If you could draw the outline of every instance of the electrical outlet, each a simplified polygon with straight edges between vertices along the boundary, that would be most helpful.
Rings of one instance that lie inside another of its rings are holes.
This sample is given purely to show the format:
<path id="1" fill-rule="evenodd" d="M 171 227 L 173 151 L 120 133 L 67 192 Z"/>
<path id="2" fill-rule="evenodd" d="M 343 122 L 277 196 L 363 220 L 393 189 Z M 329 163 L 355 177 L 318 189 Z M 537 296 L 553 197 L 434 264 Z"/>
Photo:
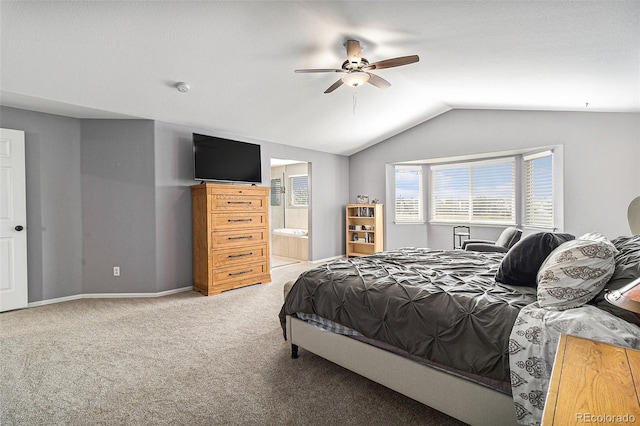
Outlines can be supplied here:
<path id="1" fill-rule="evenodd" d="M 114 266 L 113 269 L 113 276 L 120 276 L 120 267 L 118 266 Z"/>

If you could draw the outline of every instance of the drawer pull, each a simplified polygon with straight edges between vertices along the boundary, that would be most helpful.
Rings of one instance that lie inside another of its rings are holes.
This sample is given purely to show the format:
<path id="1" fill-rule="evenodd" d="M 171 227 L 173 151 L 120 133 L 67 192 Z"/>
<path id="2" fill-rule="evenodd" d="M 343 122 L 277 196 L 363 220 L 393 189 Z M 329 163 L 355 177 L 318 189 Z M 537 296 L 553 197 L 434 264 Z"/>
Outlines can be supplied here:
<path id="1" fill-rule="evenodd" d="M 241 275 L 253 272 L 253 269 L 250 269 L 250 270 L 238 272 L 236 273 L 229 273 L 228 276 L 234 276 Z"/>
<path id="2" fill-rule="evenodd" d="M 239 204 L 246 205 L 250 205 L 253 203 L 250 201 L 227 201 L 227 204 Z"/>
<path id="3" fill-rule="evenodd" d="M 228 240 L 235 240 L 248 239 L 252 239 L 253 237 L 253 235 L 248 235 L 250 236 L 244 236 L 232 237 L 228 237 Z"/>
<path id="4" fill-rule="evenodd" d="M 250 218 L 248 219 L 228 219 L 228 222 L 250 222 L 253 220 Z"/>
<path id="5" fill-rule="evenodd" d="M 232 255 L 228 255 L 228 258 L 236 258 L 248 256 L 252 256 L 254 253 L 252 252 L 248 252 L 250 253 L 244 253 Z"/>

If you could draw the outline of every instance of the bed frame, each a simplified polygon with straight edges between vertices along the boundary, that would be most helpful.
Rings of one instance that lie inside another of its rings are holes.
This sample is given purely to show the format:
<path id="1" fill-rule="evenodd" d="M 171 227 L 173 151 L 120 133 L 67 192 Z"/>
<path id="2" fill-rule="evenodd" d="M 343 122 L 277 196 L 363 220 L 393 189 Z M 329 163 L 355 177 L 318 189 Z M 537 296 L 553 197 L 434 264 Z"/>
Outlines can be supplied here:
<path id="1" fill-rule="evenodd" d="M 296 358 L 300 347 L 369 379 L 455 418 L 472 425 L 516 425 L 516 419 L 513 400 L 511 396 L 476 383 L 441 371 L 349 337 L 325 331 L 294 317 L 286 316 L 286 334 L 292 346 L 292 358 Z"/>

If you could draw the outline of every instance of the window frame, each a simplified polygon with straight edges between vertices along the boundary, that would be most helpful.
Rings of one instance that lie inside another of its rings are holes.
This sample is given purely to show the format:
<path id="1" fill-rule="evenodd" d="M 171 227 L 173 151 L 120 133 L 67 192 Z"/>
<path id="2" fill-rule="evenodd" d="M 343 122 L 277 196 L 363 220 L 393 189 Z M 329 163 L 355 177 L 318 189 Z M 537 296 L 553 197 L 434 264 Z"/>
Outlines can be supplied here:
<path id="1" fill-rule="evenodd" d="M 424 172 L 425 166 L 421 164 L 416 165 L 414 164 L 394 164 L 393 167 L 394 175 L 393 173 L 394 193 L 394 223 L 399 224 L 425 224 L 425 219 L 424 215 L 425 209 L 425 189 L 424 180 L 425 174 Z M 417 213 L 414 217 L 406 218 L 402 218 L 398 216 L 399 211 L 398 206 L 398 192 L 399 194 L 398 185 L 397 172 L 402 169 L 407 170 L 414 170 L 418 172 L 418 192 Z"/>
<path id="2" fill-rule="evenodd" d="M 557 202 L 557 193 L 556 162 L 557 161 L 553 148 L 541 151 L 522 154 L 522 226 L 528 229 L 547 230 L 554 231 L 558 229 L 557 226 L 558 209 Z M 551 181 L 550 188 L 551 209 L 550 214 L 546 215 L 550 218 L 550 223 L 530 222 L 529 213 L 531 209 L 529 194 L 529 176 L 530 172 L 529 165 L 533 161 L 549 157 L 551 162 L 549 175 L 545 177 Z"/>
<path id="3" fill-rule="evenodd" d="M 478 225 L 501 226 L 515 226 L 518 221 L 518 192 L 517 188 L 518 176 L 518 158 L 514 155 L 489 158 L 475 159 L 439 164 L 431 164 L 429 172 L 429 224 L 459 224 Z M 473 191 L 479 189 L 479 185 L 474 187 L 473 173 L 473 168 L 489 166 L 491 165 L 510 165 L 511 180 L 509 181 L 511 196 L 509 200 L 511 213 L 510 217 L 503 220 L 500 219 L 492 220 L 486 217 L 474 219 L 474 205 L 483 205 L 479 200 L 481 197 Z M 452 170 L 457 168 L 460 169 L 468 168 L 468 202 L 466 210 L 466 217 L 446 219 L 441 217 L 435 217 L 437 205 L 434 198 L 437 194 L 433 187 L 437 183 L 434 177 L 434 171 L 441 170 Z"/>
<path id="4" fill-rule="evenodd" d="M 288 176 L 289 189 L 290 187 L 289 193 L 291 194 L 287 198 L 289 207 L 296 208 L 309 208 L 309 174 L 292 174 Z M 306 204 L 299 204 L 295 203 L 295 198 L 294 184 L 293 179 L 302 177 L 306 178 Z"/>
<path id="5" fill-rule="evenodd" d="M 551 145 L 542 145 L 526 148 L 518 148 L 510 150 L 487 152 L 468 155 L 429 158 L 387 163 L 386 196 L 389 201 L 389 223 L 401 225 L 416 225 L 425 224 L 429 227 L 451 226 L 452 222 L 431 221 L 431 174 L 430 169 L 439 165 L 497 159 L 504 157 L 516 157 L 515 177 L 516 185 L 516 226 L 525 230 L 530 229 L 535 232 L 540 231 L 541 228 L 528 226 L 525 222 L 524 216 L 525 202 L 524 188 L 525 172 L 524 158 L 533 155 L 548 151 L 552 153 L 553 216 L 553 229 L 544 229 L 551 232 L 563 232 L 565 211 L 564 202 L 565 197 L 564 168 L 564 145 L 560 143 Z M 406 222 L 394 220 L 395 216 L 395 166 L 421 166 L 423 171 L 423 208 L 428 216 L 421 222 Z M 476 227 L 503 227 L 506 225 L 494 224 L 471 223 L 470 225 Z M 456 222 L 456 224 L 464 225 L 464 222 Z"/>

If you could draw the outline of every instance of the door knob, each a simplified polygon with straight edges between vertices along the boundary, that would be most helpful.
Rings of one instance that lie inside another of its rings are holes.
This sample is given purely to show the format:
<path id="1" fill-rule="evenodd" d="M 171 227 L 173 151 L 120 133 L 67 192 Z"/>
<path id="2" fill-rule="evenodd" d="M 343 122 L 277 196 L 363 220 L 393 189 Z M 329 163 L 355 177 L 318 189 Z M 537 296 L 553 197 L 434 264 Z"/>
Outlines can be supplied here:
<path id="1" fill-rule="evenodd" d="M 21 231 L 25 228 L 23 226 L 19 225 L 17 225 L 14 229 L 17 231 Z"/>

